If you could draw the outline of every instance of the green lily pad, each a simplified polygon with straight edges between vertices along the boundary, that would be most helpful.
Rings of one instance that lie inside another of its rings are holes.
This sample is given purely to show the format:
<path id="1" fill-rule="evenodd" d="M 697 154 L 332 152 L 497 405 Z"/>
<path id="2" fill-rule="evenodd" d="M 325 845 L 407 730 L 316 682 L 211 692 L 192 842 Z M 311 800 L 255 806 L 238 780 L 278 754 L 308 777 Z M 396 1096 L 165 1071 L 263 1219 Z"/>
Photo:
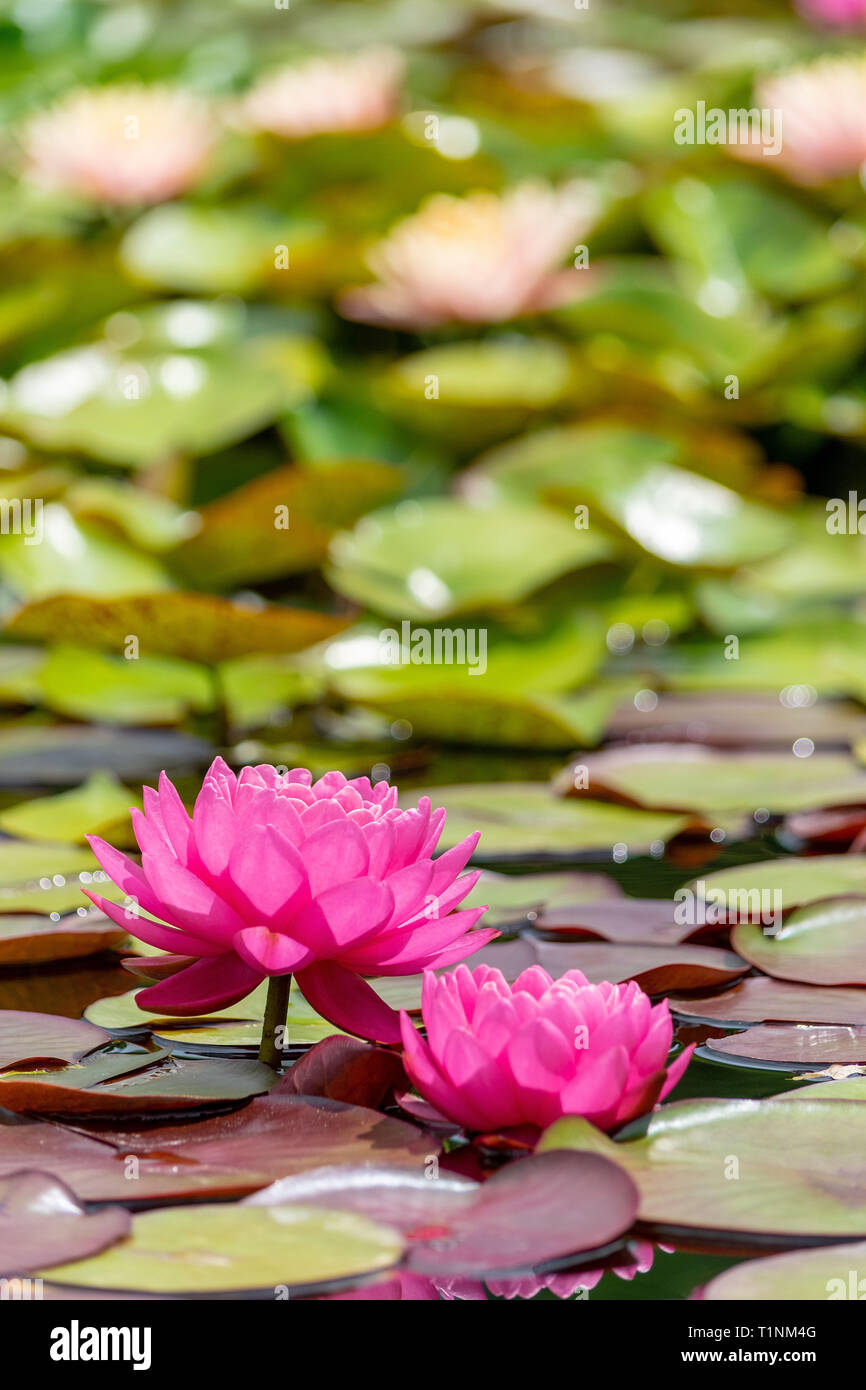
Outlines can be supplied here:
<path id="1" fill-rule="evenodd" d="M 851 855 L 825 855 L 801 859 L 781 858 L 711 872 L 686 885 L 699 901 L 717 903 L 733 916 L 763 919 L 762 903 L 782 912 L 823 899 L 866 892 L 866 857 Z"/>
<path id="2" fill-rule="evenodd" d="M 540 1152 L 561 1148 L 593 1151 L 622 1164 L 640 1191 L 639 1220 L 655 1228 L 699 1230 L 744 1245 L 771 1241 L 779 1247 L 822 1238 L 848 1240 L 866 1232 L 866 1187 L 861 1158 L 866 1137 L 866 1109 L 857 1102 L 838 1102 L 830 1113 L 821 1101 L 700 1100 L 671 1103 L 650 1117 L 645 1136 L 617 1144 L 581 1118 L 566 1118 L 553 1125 L 540 1140 Z M 832 1128 L 832 1144 L 827 1141 L 829 1124 Z"/>
<path id="3" fill-rule="evenodd" d="M 29 843 L 22 841 L 2 840 L 0 844 L 0 888 L 18 887 L 42 879 L 51 879 L 55 876 L 67 876 L 98 868 L 90 849 L 69 844 L 45 843 Z"/>
<path id="4" fill-rule="evenodd" d="M 100 647 L 122 654 L 130 634 L 138 638 L 141 656 L 159 653 L 208 664 L 258 652 L 287 653 L 323 641 L 348 625 L 348 619 L 288 606 L 235 601 L 215 595 L 174 591 L 156 596 L 146 595 L 100 599 L 77 594 L 62 594 L 30 604 L 16 612 L 7 625 L 7 632 L 31 640 L 53 641 L 61 637 L 85 647 Z"/>
<path id="5" fill-rule="evenodd" d="M 30 840 L 81 844 L 88 833 L 104 835 L 127 817 L 132 806 L 141 804 L 110 772 L 96 772 L 82 785 L 69 791 L 13 805 L 0 812 L 0 830 L 7 834 Z"/>
<path id="6" fill-rule="evenodd" d="M 508 875 L 483 870 L 476 885 L 460 907 L 487 905 L 488 910 L 483 920 L 484 926 L 510 926 L 543 917 L 552 912 L 563 911 L 575 904 L 587 903 L 594 904 L 624 901 L 615 881 L 602 874 L 567 872 L 543 874 Z"/>
<path id="7" fill-rule="evenodd" d="M 215 695 L 211 675 L 199 666 L 175 658 L 146 656 L 130 659 L 64 644 L 51 648 L 38 674 L 38 703 L 58 713 L 75 718 L 108 724 L 165 725 L 181 722 L 190 712 L 206 712 L 213 706 Z M 56 608 L 68 603 L 75 605 L 76 599 L 59 598 L 47 602 Z"/>
<path id="8" fill-rule="evenodd" d="M 862 1300 L 866 1289 L 866 1242 L 855 1242 L 808 1250 L 799 1250 L 764 1258 L 745 1261 L 722 1272 L 704 1285 L 699 1294 L 703 1301 L 737 1301 L 742 1304 L 757 1301 L 821 1301 L 847 1299 Z"/>
<path id="9" fill-rule="evenodd" d="M 410 502 L 366 516 L 351 533 L 340 533 L 331 544 L 330 582 L 341 594 L 399 618 L 431 619 L 467 612 L 489 605 L 495 608 L 518 601 L 563 574 L 608 558 L 610 544 L 596 532 L 575 530 L 567 519 L 547 508 L 505 504 L 473 509 L 453 499 L 436 498 Z"/>
<path id="10" fill-rule="evenodd" d="M 71 450 L 128 467 L 145 467 L 174 454 L 205 454 L 227 446 L 272 423 L 281 413 L 308 396 L 308 384 L 298 377 L 293 382 L 258 342 L 192 352 L 181 346 L 163 353 L 140 351 L 128 358 L 104 342 L 73 349 L 25 367 L 12 378 L 0 417 L 0 428 L 27 438 L 33 445 L 46 450 Z"/>
<path id="11" fill-rule="evenodd" d="M 398 417 L 434 436 L 480 443 L 507 436 L 525 425 L 535 412 L 546 410 L 581 388 L 582 383 L 568 350 L 556 341 L 515 337 L 507 340 L 488 339 L 445 344 L 414 353 L 391 365 L 377 383 L 379 399 Z"/>
<path id="12" fill-rule="evenodd" d="M 267 992 L 266 981 L 236 1004 L 201 1018 L 177 1018 L 147 1011 L 135 1002 L 140 986 L 128 993 L 98 1000 L 88 1006 L 84 1014 L 88 1020 L 118 1036 L 132 1036 L 152 1033 L 158 1040 L 192 1053 L 200 1049 L 203 1056 L 217 1049 L 259 1049 Z M 287 1042 L 290 1047 L 311 1045 L 326 1037 L 341 1031 L 314 1011 L 303 997 L 297 986 L 293 986 L 287 1017 Z"/>
<path id="13" fill-rule="evenodd" d="M 604 803 L 555 797 L 546 783 L 482 783 L 424 789 L 434 805 L 446 807 L 448 813 L 440 845 L 445 850 L 474 831 L 481 830 L 480 846 L 474 857 L 475 863 L 528 862 L 575 858 L 585 855 L 609 857 L 615 845 L 625 845 L 632 853 L 646 852 L 652 845 L 664 843 L 685 828 L 689 817 L 638 810 Z"/>
<path id="14" fill-rule="evenodd" d="M 101 1255 L 40 1271 L 58 1285 L 168 1294 L 203 1294 L 267 1290 L 273 1298 L 275 1287 L 297 1292 L 360 1279 L 398 1263 L 405 1245 L 396 1230 L 358 1215 L 312 1207 L 263 1208 L 217 1205 L 146 1212 L 134 1218 L 130 1237 Z"/>
<path id="15" fill-rule="evenodd" d="M 723 695 L 661 693 L 652 709 L 639 710 L 632 701 L 623 703 L 613 714 L 607 733 L 611 740 L 635 740 L 682 744 L 695 743 L 718 748 L 747 747 L 756 743 L 766 748 L 781 745 L 791 748 L 798 738 L 809 737 L 817 747 L 849 745 L 866 736 L 866 716 L 861 708 L 852 702 L 821 700 L 802 708 L 782 705 L 778 694 L 768 695 L 729 692 Z"/>
<path id="16" fill-rule="evenodd" d="M 858 1075 L 838 1080 L 817 1081 L 807 1086 L 798 1085 L 795 1089 L 780 1093 L 771 1099 L 788 1100 L 807 1099 L 813 1101 L 833 1101 L 844 1100 L 861 1101 L 866 1099 L 866 1076 Z"/>
<path id="17" fill-rule="evenodd" d="M 136 279 L 157 286 L 193 294 L 243 294 L 255 289 L 274 272 L 278 246 L 286 246 L 289 256 L 302 250 L 318 231 L 314 224 L 278 218 L 266 209 L 202 207 L 174 203 L 152 209 L 141 216 L 127 232 L 120 246 L 120 261 Z"/>
<path id="18" fill-rule="evenodd" d="M 5 534 L 0 539 L 0 573 L 12 591 L 22 599 L 37 602 L 52 596 L 74 593 L 96 597 L 159 593 L 169 588 L 170 580 L 158 561 L 101 532 L 90 524 L 77 521 L 61 503 L 49 502 L 42 511 L 42 539 L 37 545 L 25 534 Z"/>
<path id="19" fill-rule="evenodd" d="M 665 253 L 692 263 L 711 285 L 719 285 L 735 298 L 747 298 L 749 288 L 789 301 L 829 292 L 851 277 L 851 267 L 833 246 L 825 220 L 791 195 L 755 181 L 736 177 L 702 178 L 687 176 L 651 188 L 643 204 L 650 228 Z"/>
<path id="20" fill-rule="evenodd" d="M 566 769 L 556 785 L 571 796 L 611 797 L 652 809 L 726 815 L 749 812 L 761 806 L 773 813 L 783 813 L 829 805 L 858 804 L 866 801 L 866 774 L 849 756 L 826 753 L 801 758 L 792 753 L 724 753 L 687 744 L 662 743 L 609 749 L 580 758 L 585 771 L 586 791 L 575 791 L 573 768 Z"/>
<path id="21" fill-rule="evenodd" d="M 732 945 L 748 960 L 768 975 L 815 985 L 866 985 L 866 898 L 844 898 L 820 900 L 792 912 L 772 934 L 765 933 L 758 924 L 744 922 L 736 925 L 732 935 Z"/>
<path id="22" fill-rule="evenodd" d="M 65 491 L 64 501 L 76 520 L 99 523 L 119 531 L 133 544 L 140 549 L 160 554 L 178 545 L 194 531 L 197 524 L 196 514 L 177 505 L 162 495 L 148 491 L 128 481 L 101 477 L 81 477 Z"/>

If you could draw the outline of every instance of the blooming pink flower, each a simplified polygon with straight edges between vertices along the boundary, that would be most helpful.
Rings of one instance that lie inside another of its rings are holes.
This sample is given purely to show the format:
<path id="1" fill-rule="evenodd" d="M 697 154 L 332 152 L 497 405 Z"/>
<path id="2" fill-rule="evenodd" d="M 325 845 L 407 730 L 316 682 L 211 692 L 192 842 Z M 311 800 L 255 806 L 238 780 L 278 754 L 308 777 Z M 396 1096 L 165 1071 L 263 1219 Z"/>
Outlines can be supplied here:
<path id="1" fill-rule="evenodd" d="M 752 107 L 773 113 L 773 133 L 777 142 L 775 150 L 755 122 L 748 131 L 738 130 L 738 138 L 727 145 L 728 152 L 743 159 L 775 165 L 797 183 L 810 185 L 857 173 L 866 160 L 866 56 L 850 57 L 831 57 L 767 78 L 757 84 Z"/>
<path id="2" fill-rule="evenodd" d="M 563 1115 L 580 1114 L 602 1129 L 611 1130 L 648 1111 L 678 1083 L 694 1050 L 691 1046 L 667 1067 L 673 1029 L 667 1000 L 654 1006 L 636 983 L 590 985 L 580 971 L 570 970 L 555 981 L 541 966 L 529 967 L 510 986 L 498 970 L 481 964 L 473 972 L 463 965 L 441 977 L 426 973 L 422 994 L 422 1015 L 428 1038 L 425 1043 L 404 1012 L 401 1016 L 406 1070 L 417 1089 L 438 1110 L 469 1130 L 483 1132 L 523 1126 L 545 1128 Z"/>
<path id="3" fill-rule="evenodd" d="M 22 139 L 28 176 L 35 182 L 91 200 L 119 206 L 153 204 L 175 197 L 193 185 L 204 169 L 216 138 L 214 118 L 208 105 L 191 93 L 164 85 L 127 84 L 75 91 L 33 119 L 24 130 Z"/>
<path id="4" fill-rule="evenodd" d="M 398 224 L 368 255 L 368 263 L 379 282 L 344 292 L 339 301 L 340 311 L 350 319 L 420 329 L 454 322 L 494 323 L 550 308 L 575 297 L 586 282 L 587 270 L 558 269 L 565 256 L 581 241 L 596 213 L 596 198 L 586 184 L 570 183 L 557 190 L 543 184 L 525 183 L 501 195 L 482 191 L 461 199 L 443 194 L 432 196 L 416 214 Z"/>
<path id="5" fill-rule="evenodd" d="M 866 18 L 866 0 L 796 0 L 796 8 L 808 19 L 824 25 L 836 27 L 854 27 L 860 25 Z"/>
<path id="6" fill-rule="evenodd" d="M 426 796 L 413 809 L 399 810 L 396 788 L 331 771 L 313 784 L 310 772 L 299 768 L 282 775 L 269 765 L 244 768 L 237 777 L 219 756 L 207 773 L 190 818 L 166 773 L 160 776 L 159 792 L 144 788 L 144 812 L 131 811 L 142 866 L 94 835 L 88 839 L 106 874 L 152 918 L 134 914 L 89 892 L 92 901 L 132 935 L 171 954 L 195 958 L 184 967 L 136 996 L 142 1007 L 165 1014 L 198 1015 L 227 1007 L 247 995 L 267 976 L 294 973 L 308 1003 L 337 1027 L 383 1043 L 400 1040 L 399 1018 L 361 976 L 407 974 L 460 961 L 498 934 L 490 930 L 470 931 L 485 908 L 453 911 L 475 884 L 477 872 L 459 877 L 479 839 L 475 833 L 436 859 L 432 858 L 444 824 L 445 810 L 432 811 Z"/>
<path id="7" fill-rule="evenodd" d="M 316 58 L 303 64 L 286 66 L 263 78 L 245 97 L 240 108 L 240 122 L 249 129 L 273 133 L 285 139 L 298 139 L 321 133 L 375 130 L 387 124 L 395 115 L 399 107 L 404 62 L 399 52 L 390 48 L 370 48 L 353 55 Z"/>

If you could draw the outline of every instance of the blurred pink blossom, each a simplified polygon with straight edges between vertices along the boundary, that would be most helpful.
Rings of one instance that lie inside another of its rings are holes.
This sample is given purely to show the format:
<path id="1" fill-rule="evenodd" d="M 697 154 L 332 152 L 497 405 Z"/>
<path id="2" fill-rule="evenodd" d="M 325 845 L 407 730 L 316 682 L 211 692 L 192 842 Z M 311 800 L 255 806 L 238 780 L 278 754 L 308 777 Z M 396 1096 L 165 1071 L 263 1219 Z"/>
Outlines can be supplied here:
<path id="1" fill-rule="evenodd" d="M 298 139 L 322 133 L 374 130 L 386 125 L 399 110 L 404 64 L 401 54 L 392 48 L 370 48 L 353 55 L 315 58 L 303 64 L 286 66 L 264 77 L 243 99 L 239 113 L 240 123 L 248 129 L 272 133 L 285 139 Z"/>
<path id="2" fill-rule="evenodd" d="M 748 134 L 727 146 L 728 152 L 742 159 L 761 160 L 777 165 L 795 182 L 806 185 L 818 184 L 857 173 L 866 160 L 866 56 L 852 57 L 831 57 L 758 81 L 752 106 L 775 113 L 775 128 L 782 130 L 778 152 L 772 155 L 766 148 L 757 123 L 750 127 Z"/>
<path id="3" fill-rule="evenodd" d="M 22 133 L 26 175 L 38 184 L 96 202 L 117 206 L 150 205 L 170 199 L 192 187 L 203 173 L 218 134 L 215 115 L 208 104 L 187 91 L 163 85 L 130 84 L 76 90 L 31 120 Z"/>

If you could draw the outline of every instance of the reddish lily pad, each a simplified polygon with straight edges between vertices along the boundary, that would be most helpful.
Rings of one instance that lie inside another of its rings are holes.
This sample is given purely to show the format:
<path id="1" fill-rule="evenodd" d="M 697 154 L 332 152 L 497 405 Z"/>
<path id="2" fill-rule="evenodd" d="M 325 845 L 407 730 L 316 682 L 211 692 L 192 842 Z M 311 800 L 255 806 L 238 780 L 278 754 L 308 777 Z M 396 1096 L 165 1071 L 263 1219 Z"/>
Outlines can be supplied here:
<path id="1" fill-rule="evenodd" d="M 799 813 L 786 818 L 782 830 L 782 838 L 792 837 L 803 844 L 829 847 L 850 845 L 866 827 L 866 809 L 858 806 L 839 810 L 823 810 Z"/>
<path id="2" fill-rule="evenodd" d="M 287 1093 L 302 1095 L 324 1096 L 345 1103 L 377 1108 L 394 1089 L 406 1087 L 408 1083 L 401 1058 L 397 1053 L 342 1035 L 333 1035 L 314 1045 L 273 1088 L 273 1094 Z"/>
<path id="3" fill-rule="evenodd" d="M 0 1123 L 0 1178 L 27 1167 L 56 1175 L 68 1184 L 80 1199 L 90 1201 L 155 1202 L 197 1197 L 219 1198 L 247 1194 L 282 1177 L 328 1163 L 354 1164 L 387 1163 L 420 1171 L 437 1146 L 428 1135 L 409 1124 L 361 1107 L 344 1105 L 328 1099 L 281 1094 L 259 1097 L 237 1111 L 199 1120 L 137 1129 L 121 1128 L 116 1120 L 79 1120 L 75 1128 L 43 1121 Z"/>
<path id="4" fill-rule="evenodd" d="M 727 1249 L 771 1244 L 780 1248 L 821 1239 L 842 1241 L 866 1236 L 866 1107 L 855 1101 L 839 1101 L 829 1113 L 825 1102 L 798 1100 L 698 1100 L 670 1103 L 649 1117 L 643 1137 L 617 1143 L 577 1116 L 560 1120 L 543 1135 L 539 1151 L 563 1148 L 589 1150 L 622 1164 L 640 1191 L 639 1220 L 656 1231 L 698 1230 L 723 1241 Z"/>
<path id="5" fill-rule="evenodd" d="M 721 1038 L 709 1038 L 705 1046 L 711 1053 L 755 1063 L 781 1064 L 792 1070 L 815 1070 L 833 1064 L 866 1063 L 866 1026 L 830 1026 L 769 1024 L 756 1026 Z"/>
<path id="6" fill-rule="evenodd" d="M 384 1168 L 371 1168 L 351 1173 L 335 1168 L 325 1168 L 279 1182 L 252 1197 L 243 1205 L 314 1204 L 363 1214 L 396 1226 L 409 1240 L 408 1268 L 419 1274 L 481 1277 L 526 1272 L 537 1266 L 560 1262 L 587 1250 L 606 1246 L 630 1228 L 637 1212 L 638 1192 L 621 1168 L 594 1155 L 559 1152 L 531 1157 L 501 1169 L 482 1184 L 446 1173 L 435 1177 Z"/>
<path id="7" fill-rule="evenodd" d="M 866 1295 L 866 1241 L 790 1252 L 743 1262 L 723 1271 L 692 1296 L 705 1301 L 737 1301 L 743 1303 L 758 1301 L 828 1301 L 845 1299 L 862 1300 Z"/>
<path id="8" fill-rule="evenodd" d="M 718 933 L 721 928 L 708 925 L 693 926 L 677 921 L 677 904 L 669 900 L 622 897 L 613 899 L 542 910 L 534 923 L 534 931 L 558 939 L 594 939 L 620 944 L 648 944 L 671 945 Z"/>
<path id="9" fill-rule="evenodd" d="M 858 1025 L 866 1019 L 866 989 L 848 988 L 822 988 L 780 981 L 764 976 L 749 976 L 732 989 L 711 996 L 684 998 L 669 995 L 669 1005 L 677 1017 L 692 1022 L 709 1022 L 727 1026 L 780 1022 Z"/>
<path id="10" fill-rule="evenodd" d="M 586 902 L 621 900 L 621 891 L 615 881 L 601 873 L 563 872 L 509 875 L 483 870 L 477 884 L 461 906 L 487 905 L 484 926 L 505 927 L 531 921 L 555 911 L 567 911 Z"/>
<path id="11" fill-rule="evenodd" d="M 818 985 L 866 985 L 866 897 L 851 896 L 817 901 L 797 909 L 771 935 L 754 923 L 739 923 L 733 929 L 732 944 L 745 958 L 765 973 L 778 978 Z"/>
<path id="12" fill-rule="evenodd" d="M 541 940 L 533 944 L 538 962 L 555 977 L 570 969 L 580 969 L 592 983 L 634 980 L 648 993 L 657 994 L 683 990 L 702 989 L 729 982 L 744 974 L 748 968 L 747 963 L 731 952 L 703 946 L 677 945 L 612 944 L 605 942 L 575 943 L 550 943 Z"/>
<path id="13" fill-rule="evenodd" d="M 122 1207 L 113 1206 L 88 1214 L 68 1187 L 58 1179 L 39 1172 L 24 1172 L 0 1180 L 0 1278 L 21 1277 L 39 1268 L 95 1255 L 126 1236 L 131 1226 L 130 1214 Z"/>
<path id="14" fill-rule="evenodd" d="M 125 934 L 103 914 L 94 912 L 82 917 L 72 913 L 55 922 L 44 916 L 34 914 L 0 915 L 0 966 L 34 965 L 46 962 L 86 957 L 123 942 Z"/>
<path id="15" fill-rule="evenodd" d="M 624 745 L 579 757 L 585 773 L 585 791 L 575 789 L 574 766 L 565 770 L 554 785 L 569 796 L 610 797 L 634 806 L 661 811 L 730 815 L 752 811 L 759 806 L 781 813 L 866 801 L 866 773 L 849 755 L 828 753 L 802 758 L 793 753 L 753 752 L 738 754 L 683 744 Z"/>
<path id="16" fill-rule="evenodd" d="M 2 1010 L 0 1014 L 0 1071 L 13 1066 L 20 1067 L 26 1063 L 47 1062 L 60 1063 L 73 1061 L 112 1040 L 105 1030 L 86 1021 L 65 1018 L 49 1014 L 24 1012 L 15 1010 Z"/>
<path id="17" fill-rule="evenodd" d="M 696 743 L 708 746 L 730 748 L 749 746 L 791 746 L 798 737 L 810 737 L 817 746 L 848 746 L 866 734 L 866 719 L 861 708 L 850 702 L 819 701 L 805 708 L 785 706 L 776 695 L 733 692 L 722 696 L 712 694 L 662 693 L 651 710 L 638 710 L 632 701 L 615 712 L 607 731 L 608 739 L 648 742 Z"/>

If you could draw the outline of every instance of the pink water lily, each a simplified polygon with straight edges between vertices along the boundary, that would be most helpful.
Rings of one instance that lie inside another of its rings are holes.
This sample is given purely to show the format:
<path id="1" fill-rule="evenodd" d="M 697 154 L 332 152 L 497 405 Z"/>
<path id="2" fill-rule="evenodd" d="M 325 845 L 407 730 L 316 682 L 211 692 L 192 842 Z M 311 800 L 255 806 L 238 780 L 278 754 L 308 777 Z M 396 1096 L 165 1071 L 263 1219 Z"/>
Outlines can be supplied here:
<path id="1" fill-rule="evenodd" d="M 142 865 L 95 836 L 88 839 L 103 869 L 133 903 L 133 909 L 87 894 L 107 915 L 133 935 L 172 955 L 191 958 L 181 969 L 136 996 L 143 1009 L 174 1015 L 203 1015 L 240 1001 L 267 977 L 294 974 L 307 1002 L 338 1028 L 378 1042 L 400 1041 L 399 1017 L 362 977 L 403 975 L 460 961 L 498 934 L 494 930 L 471 930 L 485 908 L 455 910 L 476 883 L 478 873 L 461 874 L 479 840 L 476 833 L 433 860 L 446 815 L 423 797 L 415 808 L 400 810 L 395 787 L 331 771 L 314 783 L 310 772 L 298 768 L 282 774 L 269 765 L 244 768 L 237 777 L 219 756 L 208 771 L 190 817 L 167 774 L 161 774 L 158 792 L 144 788 L 144 812 L 131 812 Z"/>
<path id="2" fill-rule="evenodd" d="M 602 1129 L 611 1130 L 648 1111 L 674 1088 L 688 1065 L 693 1047 L 686 1048 L 668 1067 L 673 1028 L 667 1000 L 654 1006 L 636 983 L 591 985 L 579 970 L 570 970 L 555 981 L 540 965 L 527 968 L 511 986 L 499 970 L 483 964 L 470 971 L 465 965 L 446 975 L 425 974 L 421 1009 L 428 1040 L 424 1041 L 404 1012 L 401 1016 L 406 1071 L 422 1096 L 441 1113 L 470 1131 L 487 1132 L 516 1127 L 545 1128 L 564 1115 L 581 1115 Z"/>

